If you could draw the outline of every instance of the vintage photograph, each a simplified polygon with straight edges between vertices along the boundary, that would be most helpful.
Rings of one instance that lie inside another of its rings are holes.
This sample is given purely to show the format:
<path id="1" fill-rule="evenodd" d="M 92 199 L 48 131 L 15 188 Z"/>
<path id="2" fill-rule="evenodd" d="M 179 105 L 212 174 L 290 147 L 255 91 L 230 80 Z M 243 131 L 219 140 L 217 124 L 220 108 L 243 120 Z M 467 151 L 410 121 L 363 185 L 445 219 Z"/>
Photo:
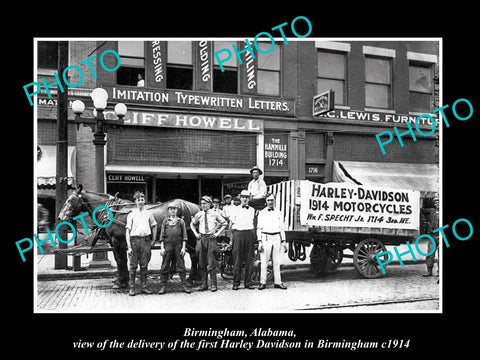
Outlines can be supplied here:
<path id="1" fill-rule="evenodd" d="M 34 266 L 34 313 L 442 313 L 442 242 L 437 229 L 441 226 L 442 178 L 441 90 L 442 38 L 356 38 L 278 37 L 273 38 L 34 38 L 35 80 L 24 86 L 25 105 L 34 107 L 36 165 L 34 171 L 35 235 L 16 244 L 22 260 L 32 251 Z"/>

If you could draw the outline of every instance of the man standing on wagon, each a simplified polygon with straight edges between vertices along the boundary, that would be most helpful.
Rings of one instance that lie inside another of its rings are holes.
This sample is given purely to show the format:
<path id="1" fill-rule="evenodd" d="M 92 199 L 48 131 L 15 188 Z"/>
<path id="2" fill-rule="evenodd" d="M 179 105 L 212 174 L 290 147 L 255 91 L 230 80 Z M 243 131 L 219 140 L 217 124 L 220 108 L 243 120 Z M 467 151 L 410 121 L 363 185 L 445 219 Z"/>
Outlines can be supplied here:
<path id="1" fill-rule="evenodd" d="M 253 178 L 248 185 L 248 190 L 251 197 L 248 203 L 249 206 L 251 206 L 257 210 L 261 210 L 266 206 L 265 202 L 265 198 L 267 191 L 267 186 L 264 180 L 259 177 L 264 173 L 258 166 L 254 166 L 250 171 Z"/>
<path id="2" fill-rule="evenodd" d="M 137 208 L 133 210 L 127 215 L 126 228 L 127 255 L 129 262 L 129 295 L 135 295 L 135 281 L 136 269 L 140 264 L 141 286 L 141 292 L 147 294 L 153 293 L 146 287 L 148 264 L 151 258 L 151 248 L 156 240 L 157 228 L 157 224 L 151 212 L 145 208 L 145 197 L 143 193 L 136 191 L 134 197 Z"/>

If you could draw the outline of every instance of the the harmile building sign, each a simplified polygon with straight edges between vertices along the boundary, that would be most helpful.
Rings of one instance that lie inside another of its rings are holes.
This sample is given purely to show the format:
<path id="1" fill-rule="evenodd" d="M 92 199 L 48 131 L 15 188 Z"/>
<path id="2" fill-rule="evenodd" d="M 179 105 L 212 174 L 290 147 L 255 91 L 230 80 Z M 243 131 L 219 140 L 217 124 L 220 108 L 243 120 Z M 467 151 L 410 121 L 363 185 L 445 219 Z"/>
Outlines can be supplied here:
<path id="1" fill-rule="evenodd" d="M 292 117 L 295 115 L 294 100 L 286 99 L 279 99 L 262 96 L 229 94 L 180 90 L 159 89 L 142 87 L 124 86 L 109 86 L 103 85 L 104 89 L 109 93 L 109 101 L 116 102 L 122 102 L 126 104 L 146 104 L 155 106 L 168 107 L 174 108 L 179 107 L 193 109 L 206 109 L 225 112 L 236 113 L 252 113 L 262 115 L 266 115 L 287 116 Z"/>

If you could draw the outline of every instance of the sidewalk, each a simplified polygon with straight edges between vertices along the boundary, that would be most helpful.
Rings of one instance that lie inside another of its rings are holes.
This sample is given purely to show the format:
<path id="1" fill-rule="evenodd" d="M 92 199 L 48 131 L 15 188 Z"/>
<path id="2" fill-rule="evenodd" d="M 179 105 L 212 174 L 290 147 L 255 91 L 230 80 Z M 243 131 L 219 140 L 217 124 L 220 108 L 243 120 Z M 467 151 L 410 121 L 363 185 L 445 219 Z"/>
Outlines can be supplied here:
<path id="1" fill-rule="evenodd" d="M 44 254 L 40 254 L 38 250 L 34 258 L 36 262 L 36 272 L 38 280 L 49 280 L 70 279 L 87 278 L 110 277 L 115 276 L 116 268 L 116 264 L 112 251 L 108 251 L 108 258 L 110 262 L 110 267 L 100 268 L 93 268 L 89 266 L 93 257 L 93 253 L 81 256 L 81 270 L 77 271 L 73 271 L 73 256 L 67 256 L 67 265 L 68 269 L 54 269 L 55 256 L 52 251 L 44 248 Z M 293 261 L 289 259 L 287 253 L 281 253 L 281 259 L 282 269 L 292 269 L 302 267 L 310 267 L 310 259 L 309 257 L 312 246 L 305 248 L 306 254 L 306 258 L 302 261 Z M 153 250 L 151 259 L 149 265 L 149 274 L 157 274 L 160 272 L 162 261 L 159 250 Z M 424 263 L 425 257 L 417 253 L 416 254 L 417 261 L 413 261 L 412 256 L 409 254 L 402 256 L 402 260 L 405 264 L 412 263 Z M 344 257 L 341 266 L 353 266 L 353 259 Z M 423 253 L 427 253 L 427 242 L 419 242 L 419 247 Z M 394 260 L 389 264 L 399 264 L 398 260 L 394 253 L 393 246 L 385 247 L 394 254 Z M 406 252 L 409 248 L 404 244 L 397 246 L 397 250 L 401 253 Z M 190 257 L 186 254 L 185 261 L 187 272 L 190 268 Z M 352 255 L 351 251 L 347 249 L 343 253 Z M 436 256 L 438 259 L 438 252 Z"/>

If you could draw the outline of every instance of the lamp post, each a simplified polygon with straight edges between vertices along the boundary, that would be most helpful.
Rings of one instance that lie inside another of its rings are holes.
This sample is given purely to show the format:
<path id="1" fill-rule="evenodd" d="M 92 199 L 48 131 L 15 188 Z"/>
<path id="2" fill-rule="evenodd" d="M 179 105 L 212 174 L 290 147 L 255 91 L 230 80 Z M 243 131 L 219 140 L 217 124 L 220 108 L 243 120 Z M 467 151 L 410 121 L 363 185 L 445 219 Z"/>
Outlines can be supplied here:
<path id="1" fill-rule="evenodd" d="M 109 127 L 123 124 L 123 119 L 127 111 L 127 107 L 122 103 L 117 103 L 114 109 L 119 120 L 108 120 L 104 118 L 103 112 L 107 106 L 108 94 L 103 88 L 97 88 L 92 91 L 91 96 L 95 110 L 93 110 L 94 118 L 85 118 L 81 116 L 85 109 L 85 104 L 80 100 L 73 101 L 72 105 L 72 109 L 75 115 L 75 121 L 76 125 L 83 124 L 88 126 L 92 129 L 94 138 L 93 143 L 95 146 L 95 191 L 101 193 L 105 192 L 104 186 L 105 180 L 104 157 L 104 147 L 106 143 L 106 133 Z M 93 258 L 88 267 L 108 267 L 111 265 L 105 250 L 100 252 L 94 252 Z"/>

